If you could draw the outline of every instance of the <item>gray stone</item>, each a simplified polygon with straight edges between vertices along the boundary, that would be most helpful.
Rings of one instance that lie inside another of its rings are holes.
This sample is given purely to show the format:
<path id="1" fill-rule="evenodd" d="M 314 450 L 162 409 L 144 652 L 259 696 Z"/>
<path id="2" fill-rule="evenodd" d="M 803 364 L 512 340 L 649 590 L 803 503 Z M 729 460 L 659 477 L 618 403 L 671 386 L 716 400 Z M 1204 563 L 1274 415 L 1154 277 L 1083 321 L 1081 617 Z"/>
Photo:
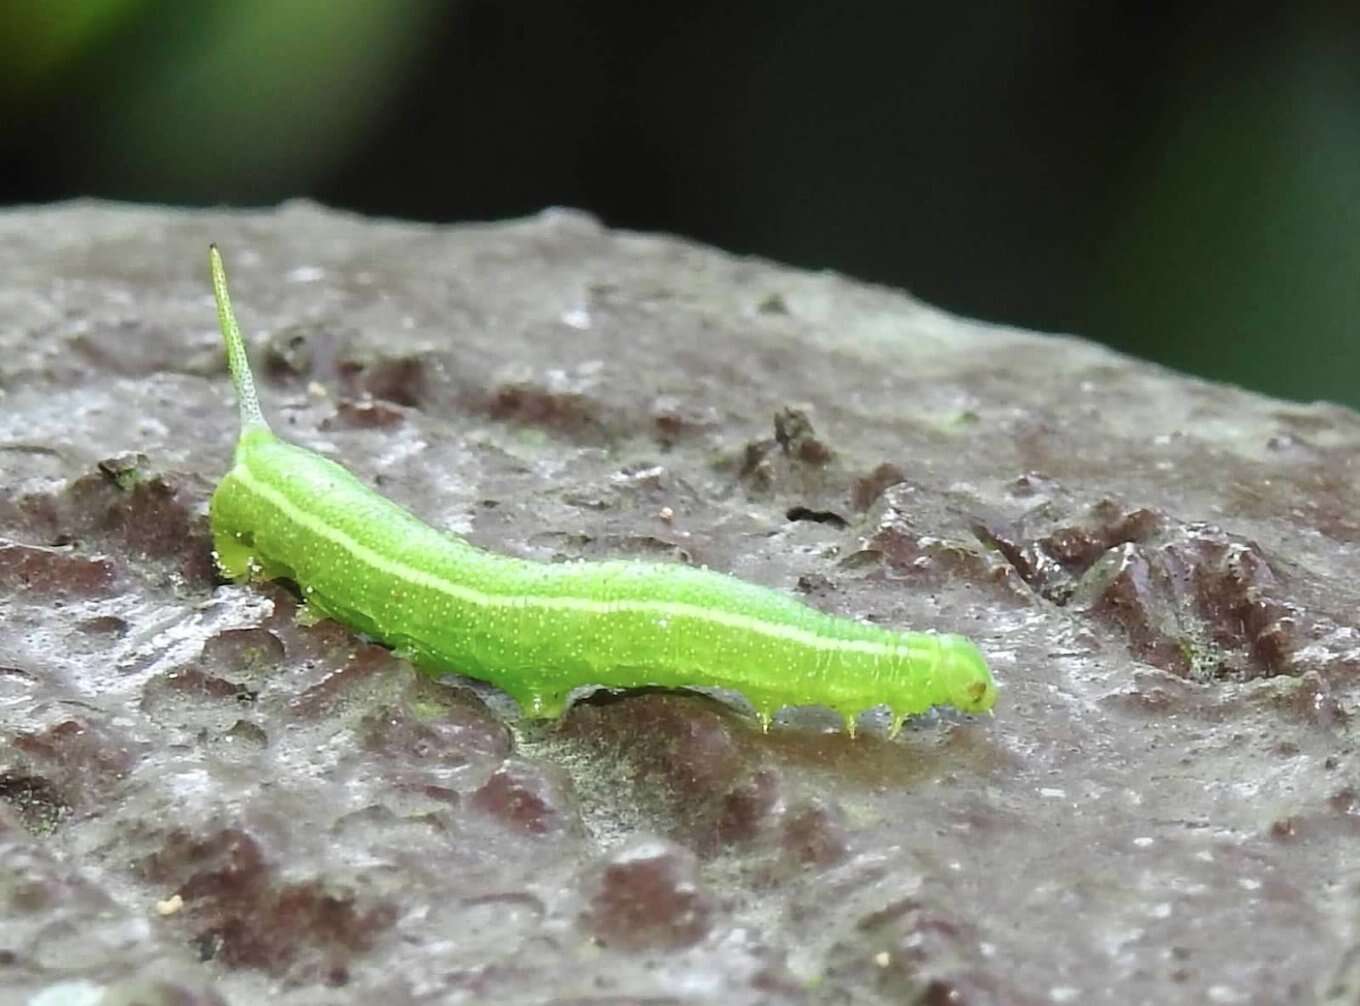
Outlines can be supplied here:
<path id="1" fill-rule="evenodd" d="M 188 212 L 83 203 L 0 213 L 0 1001 L 150 988 L 167 1001 L 272 1002 L 1115 1003 L 1356 1002 L 1360 793 L 1352 723 L 1357 694 L 1358 416 L 1337 406 L 1290 404 L 1176 375 L 1084 342 L 959 320 L 893 291 L 726 255 L 671 238 L 611 232 L 576 212 L 492 225 L 441 227 L 365 220 L 296 203 L 272 212 Z M 236 419 L 205 274 L 208 242 L 222 246 L 276 430 L 340 460 L 396 501 L 487 548 L 541 560 L 635 556 L 701 563 L 794 593 L 835 614 L 974 636 L 1003 686 L 995 718 L 920 717 L 895 740 L 870 716 L 852 740 L 825 711 L 788 711 L 766 735 L 737 702 L 652 691 L 584 699 L 558 725 L 528 725 L 494 688 L 421 678 L 402 660 L 333 623 L 301 621 L 286 585 L 222 585 L 211 567 L 205 501 L 230 460 Z M 662 851 L 637 868 L 637 842 Z"/>

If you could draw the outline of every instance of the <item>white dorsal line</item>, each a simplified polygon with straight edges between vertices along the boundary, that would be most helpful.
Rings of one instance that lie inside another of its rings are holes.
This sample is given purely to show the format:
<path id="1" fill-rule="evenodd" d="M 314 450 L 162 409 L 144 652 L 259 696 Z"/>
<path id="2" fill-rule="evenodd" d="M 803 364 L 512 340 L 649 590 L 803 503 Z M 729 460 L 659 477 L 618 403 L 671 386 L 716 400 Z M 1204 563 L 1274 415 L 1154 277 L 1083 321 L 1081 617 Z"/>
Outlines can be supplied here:
<path id="1" fill-rule="evenodd" d="M 508 608 L 529 606 L 601 614 L 629 611 L 672 617 L 686 617 L 800 644 L 815 650 L 861 653 L 883 658 L 910 655 L 910 646 L 866 640 L 847 640 L 821 636 L 804 629 L 766 621 L 750 616 L 681 602 L 637 600 L 600 601 L 578 597 L 488 593 L 449 580 L 382 555 L 298 506 L 285 495 L 257 478 L 245 464 L 237 464 L 232 473 L 250 489 L 284 514 L 288 519 L 337 546 L 365 565 L 401 580 L 428 588 L 460 601 L 478 606 Z M 935 642 L 937 657 L 944 641 L 934 634 L 918 633 Z"/>

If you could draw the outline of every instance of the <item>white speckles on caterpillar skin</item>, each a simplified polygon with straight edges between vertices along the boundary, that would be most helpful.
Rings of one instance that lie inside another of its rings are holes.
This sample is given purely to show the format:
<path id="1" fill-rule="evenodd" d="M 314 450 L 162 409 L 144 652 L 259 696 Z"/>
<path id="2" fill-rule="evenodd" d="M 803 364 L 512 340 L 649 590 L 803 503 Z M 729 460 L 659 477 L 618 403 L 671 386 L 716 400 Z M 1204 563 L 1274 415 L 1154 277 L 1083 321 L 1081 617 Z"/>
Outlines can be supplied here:
<path id="1" fill-rule="evenodd" d="M 331 460 L 276 439 L 262 417 L 219 255 L 211 252 L 214 291 L 243 423 L 233 466 L 212 495 L 211 518 L 218 564 L 233 578 L 288 576 L 300 585 L 311 606 L 397 648 L 430 672 L 459 672 L 491 682 L 515 697 L 528 717 L 559 716 L 571 691 L 581 687 L 626 688 L 648 686 L 720 688 L 744 694 L 767 729 L 774 712 L 787 705 L 825 705 L 842 714 L 852 734 L 858 713 L 883 705 L 892 710 L 894 734 L 905 717 L 941 705 L 979 713 L 993 707 L 997 688 L 977 647 L 961 636 L 891 631 L 818 612 L 783 594 L 704 569 L 671 564 L 618 561 L 548 565 L 496 555 L 429 527 L 402 508 L 376 494 Z"/>

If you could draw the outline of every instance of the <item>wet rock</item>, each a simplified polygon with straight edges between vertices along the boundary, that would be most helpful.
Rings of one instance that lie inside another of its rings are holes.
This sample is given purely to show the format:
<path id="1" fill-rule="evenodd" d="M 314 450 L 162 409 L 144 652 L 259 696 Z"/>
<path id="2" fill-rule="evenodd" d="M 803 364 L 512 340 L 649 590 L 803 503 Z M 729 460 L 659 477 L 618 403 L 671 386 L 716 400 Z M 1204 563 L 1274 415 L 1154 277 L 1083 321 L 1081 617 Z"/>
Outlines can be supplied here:
<path id="1" fill-rule="evenodd" d="M 29 775 L 8 771 L 0 775 L 0 800 L 12 810 L 15 816 L 14 820 L 35 835 L 46 835 L 55 830 L 70 811 L 71 806 L 50 781 L 40 776 Z"/>
<path id="2" fill-rule="evenodd" d="M 321 428 L 325 430 L 346 429 L 388 429 L 400 425 L 404 419 L 404 413 L 401 408 L 392 403 L 376 399 L 343 399 L 337 403 L 334 416 L 322 421 Z"/>
<path id="3" fill-rule="evenodd" d="M 1155 543 L 1119 545 L 1089 567 L 1071 600 L 1075 607 L 1122 627 L 1134 652 L 1140 659 L 1173 672 L 1201 679 L 1230 676 L 1240 678 L 1304 673 L 1290 658 L 1309 633 L 1318 633 L 1318 619 L 1294 604 L 1281 600 L 1281 583 L 1259 548 L 1207 525 L 1170 527 Z"/>
<path id="4" fill-rule="evenodd" d="M 978 541 L 962 515 L 954 511 L 934 493 L 915 483 L 900 480 L 887 486 L 867 514 L 871 529 L 865 540 L 865 547 L 842 560 L 841 565 L 847 569 L 873 568 L 885 562 L 896 574 L 922 586 L 960 582 L 985 587 L 991 597 L 1013 604 L 1030 604 L 1031 596 L 1011 562 L 990 547 L 988 540 Z"/>
<path id="5" fill-rule="evenodd" d="M 60 794 L 60 803 L 83 808 L 102 804 L 113 797 L 122 781 L 129 776 L 144 750 L 144 746 L 121 736 L 116 729 L 89 719 L 73 717 L 59 720 L 39 730 L 17 733 L 10 742 L 19 766 L 27 766 L 43 778 L 38 790 L 43 794 Z"/>
<path id="6" fill-rule="evenodd" d="M 187 213 L 85 204 L 0 213 L 9 345 L 0 364 L 0 983 L 16 1002 L 57 987 L 168 997 L 213 988 L 228 1002 L 681 1002 L 766 1006 L 836 1003 L 1291 1002 L 1355 999 L 1359 959 L 1349 932 L 1357 825 L 1353 711 L 1360 706 L 1360 416 L 1338 406 L 1289 404 L 1170 374 L 1077 340 L 967 323 L 893 292 L 642 234 L 618 234 L 570 211 L 468 229 L 362 220 L 295 203 L 265 215 Z M 308 619 L 285 583 L 222 584 L 212 571 L 205 506 L 232 457 L 232 395 L 212 333 L 201 259 L 206 239 L 223 245 L 256 339 L 269 339 L 260 391 L 276 430 L 349 464 L 430 522 L 504 555 L 689 558 L 799 595 L 818 608 L 896 628 L 968 632 L 985 652 L 1001 688 L 994 719 L 929 713 L 895 737 L 865 728 L 852 740 L 827 710 L 787 710 L 765 734 L 749 715 L 710 697 L 647 690 L 580 701 L 559 723 L 526 723 L 494 688 L 432 681 L 349 627 Z"/>
<path id="7" fill-rule="evenodd" d="M 841 506 L 847 495 L 849 478 L 835 460 L 834 452 L 816 433 L 806 411 L 786 405 L 774 414 L 773 436 L 749 441 L 744 448 L 737 466 L 737 475 L 749 492 L 756 496 L 779 495 L 798 496 L 816 504 L 834 500 Z M 828 506 L 817 509 L 835 509 Z"/>
<path id="8" fill-rule="evenodd" d="M 832 989 L 860 987 L 867 980 L 882 995 L 898 1001 L 942 1006 L 951 1003 L 977 1004 L 1027 1002 L 1024 992 L 1001 984 L 985 967 L 975 934 L 943 912 L 906 897 L 861 918 L 855 926 L 862 939 L 832 948 L 826 980 Z"/>
<path id="9" fill-rule="evenodd" d="M 630 775 L 637 784 L 655 787 L 686 802 L 709 798 L 740 771 L 745 757 L 735 737 L 731 717 L 711 707 L 704 699 L 661 693 L 632 696 L 624 703 L 578 703 L 571 708 L 561 727 L 565 734 L 599 750 L 618 751 L 626 757 Z"/>
<path id="10" fill-rule="evenodd" d="M 204 642 L 199 665 L 209 672 L 217 671 L 225 673 L 250 674 L 268 673 L 276 669 L 285 657 L 285 647 L 276 634 L 260 627 L 229 629 L 216 633 Z"/>
<path id="11" fill-rule="evenodd" d="M 127 621 L 117 616 L 106 615 L 90 617 L 78 623 L 76 627 L 80 632 L 90 636 L 119 638 L 127 634 L 129 626 Z"/>
<path id="12" fill-rule="evenodd" d="M 369 644 L 363 646 L 338 668 L 329 672 L 319 681 L 304 688 L 289 700 L 289 708 L 298 718 L 313 720 L 333 715 L 344 705 L 355 701 L 362 702 L 364 698 L 383 688 L 394 674 L 410 673 L 392 652 L 381 646 Z M 329 623 L 330 628 L 325 630 L 322 638 L 339 646 L 345 646 L 347 641 L 341 637 L 347 635 L 347 631 L 333 623 Z"/>
<path id="13" fill-rule="evenodd" d="M 507 759 L 472 795 L 470 805 L 496 819 L 511 830 L 540 837 L 555 832 L 576 830 L 576 815 L 570 782 L 563 773 L 516 759 Z"/>
<path id="14" fill-rule="evenodd" d="M 826 867 L 842 861 L 847 853 L 849 841 L 841 809 L 818 798 L 792 808 L 785 814 L 782 824 L 781 844 L 782 852 L 790 861 L 801 866 Z"/>
<path id="15" fill-rule="evenodd" d="M 259 694 L 240 683 L 212 675 L 192 666 L 171 671 L 148 682 L 144 689 L 143 696 L 144 703 L 153 706 L 171 694 L 201 701 L 226 701 L 244 703 L 253 701 Z"/>
<path id="16" fill-rule="evenodd" d="M 562 732 L 578 748 L 600 755 L 611 751 L 613 761 L 608 774 L 614 785 L 628 786 L 626 800 L 651 809 L 650 826 L 708 856 L 757 840 L 776 825 L 782 805 L 781 778 L 747 742 L 749 728 L 702 698 L 657 691 L 614 701 L 576 703 L 562 724 Z"/>
<path id="17" fill-rule="evenodd" d="M 0 590 L 9 593 L 22 590 L 27 597 L 62 598 L 97 597 L 113 593 L 117 581 L 117 568 L 110 559 L 100 557 L 92 558 L 57 549 L 0 541 Z"/>
<path id="18" fill-rule="evenodd" d="M 403 765 L 419 767 L 435 776 L 442 777 L 475 762 L 502 759 L 509 754 L 509 739 L 505 727 L 496 721 L 480 703 L 452 701 L 446 696 L 437 695 L 435 687 L 417 681 L 399 704 L 384 704 L 365 714 L 358 725 L 363 747 L 374 754 Z"/>
<path id="19" fill-rule="evenodd" d="M 775 441 L 784 454 L 808 464 L 823 465 L 831 460 L 832 452 L 829 446 L 817 437 L 806 411 L 786 406 L 774 415 Z"/>
<path id="20" fill-rule="evenodd" d="M 888 462 L 883 462 L 866 475 L 854 479 L 851 488 L 851 501 L 853 509 L 858 512 L 866 511 L 877 502 L 887 488 L 908 480 L 905 472 L 898 466 Z"/>
<path id="21" fill-rule="evenodd" d="M 655 437 L 664 447 L 671 447 L 678 443 L 698 438 L 716 431 L 720 425 L 720 418 L 714 409 L 696 403 L 686 397 L 664 394 L 653 401 L 650 414 Z"/>
<path id="22" fill-rule="evenodd" d="M 358 398 L 366 397 L 408 408 L 419 408 L 430 393 L 434 380 L 431 376 L 433 361 L 423 355 L 365 358 L 350 357 L 341 361 L 339 367 L 342 383 L 348 395 Z"/>
<path id="23" fill-rule="evenodd" d="M 151 710 L 167 703 L 183 702 L 210 705 L 232 704 L 245 706 L 258 701 L 261 688 L 279 673 L 285 657 L 285 647 L 276 634 L 261 627 L 222 630 L 205 640 L 198 659 L 194 664 L 179 666 L 148 680 L 143 689 L 143 708 Z"/>
<path id="24" fill-rule="evenodd" d="M 137 873 L 148 882 L 179 896 L 186 906 L 170 923 L 187 929 L 189 941 L 203 960 L 213 960 L 228 968 L 254 968 L 322 984 L 346 984 L 351 959 L 369 950 L 396 918 L 395 907 L 381 902 L 362 905 L 353 893 L 318 881 L 282 882 L 256 840 L 248 832 L 229 827 L 200 837 L 181 830 L 169 832 L 161 848 L 141 861 Z"/>
<path id="25" fill-rule="evenodd" d="M 769 770 L 756 770 L 749 775 L 725 786 L 716 799 L 709 815 L 696 815 L 703 823 L 696 822 L 695 835 L 701 850 L 709 854 L 751 841 L 774 822 L 780 799 L 778 779 L 775 773 Z"/>
<path id="26" fill-rule="evenodd" d="M 788 520 L 793 522 L 802 521 L 825 524 L 838 529 L 844 529 L 848 523 L 845 517 L 833 511 L 815 510 L 802 506 L 795 506 L 787 510 L 785 515 Z"/>
<path id="27" fill-rule="evenodd" d="M 262 368 L 265 375 L 275 382 L 306 380 L 326 381 L 334 376 L 337 366 L 337 358 L 347 347 L 348 338 L 331 326 L 304 324 L 289 324 L 270 335 L 265 345 Z"/>
<path id="28" fill-rule="evenodd" d="M 155 979 L 131 979 L 106 987 L 98 1006 L 228 1006 L 227 1002 L 215 991 L 206 984 L 194 985 Z"/>
<path id="29" fill-rule="evenodd" d="M 701 941 L 712 926 L 713 902 L 699 884 L 695 856 L 683 847 L 659 838 L 641 837 L 608 855 L 598 867 L 588 897 L 586 924 L 596 939 L 611 949 L 626 951 L 650 949 L 677 950 Z"/>
<path id="30" fill-rule="evenodd" d="M 120 457 L 101 461 L 97 473 L 78 478 L 68 489 L 64 506 L 69 507 L 72 521 L 85 533 L 105 542 L 116 543 L 136 555 L 156 559 L 179 557 L 185 569 L 192 567 L 191 556 L 211 549 L 206 525 L 194 512 L 200 500 L 207 497 L 207 483 L 187 485 L 178 476 L 152 471 L 145 459 Z"/>
<path id="31" fill-rule="evenodd" d="M 533 380 L 512 380 L 489 389 L 483 408 L 494 419 L 540 429 L 572 438 L 590 441 L 602 441 L 608 438 L 610 429 L 614 425 L 603 403 L 588 392 L 574 388 L 575 383 L 564 376 L 546 385 Z"/>
<path id="32" fill-rule="evenodd" d="M 222 735 L 225 739 L 231 742 L 255 749 L 260 749 L 268 746 L 268 734 L 259 725 L 243 719 L 239 719 Z"/>

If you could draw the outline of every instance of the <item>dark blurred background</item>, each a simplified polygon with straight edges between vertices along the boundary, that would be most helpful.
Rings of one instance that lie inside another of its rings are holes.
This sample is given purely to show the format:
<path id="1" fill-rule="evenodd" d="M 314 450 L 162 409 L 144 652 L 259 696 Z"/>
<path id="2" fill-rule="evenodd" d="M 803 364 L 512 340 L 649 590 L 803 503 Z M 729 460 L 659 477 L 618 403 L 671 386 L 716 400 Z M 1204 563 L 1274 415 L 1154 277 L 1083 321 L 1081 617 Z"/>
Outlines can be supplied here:
<path id="1" fill-rule="evenodd" d="M 367 213 L 439 222 L 526 215 L 552 203 L 586 208 L 613 226 L 674 232 L 729 249 L 899 286 L 955 312 L 1042 330 L 1071 331 L 1182 369 L 1293 398 L 1360 401 L 1360 4 L 1299 3 L 1252 15 L 1242 5 L 1024 2 L 975 6 L 893 2 L 706 3 L 284 0 L 184 3 L 167 0 L 10 0 L 0 8 L 0 202 L 15 204 L 85 195 L 180 204 L 267 205 L 297 195 Z"/>

